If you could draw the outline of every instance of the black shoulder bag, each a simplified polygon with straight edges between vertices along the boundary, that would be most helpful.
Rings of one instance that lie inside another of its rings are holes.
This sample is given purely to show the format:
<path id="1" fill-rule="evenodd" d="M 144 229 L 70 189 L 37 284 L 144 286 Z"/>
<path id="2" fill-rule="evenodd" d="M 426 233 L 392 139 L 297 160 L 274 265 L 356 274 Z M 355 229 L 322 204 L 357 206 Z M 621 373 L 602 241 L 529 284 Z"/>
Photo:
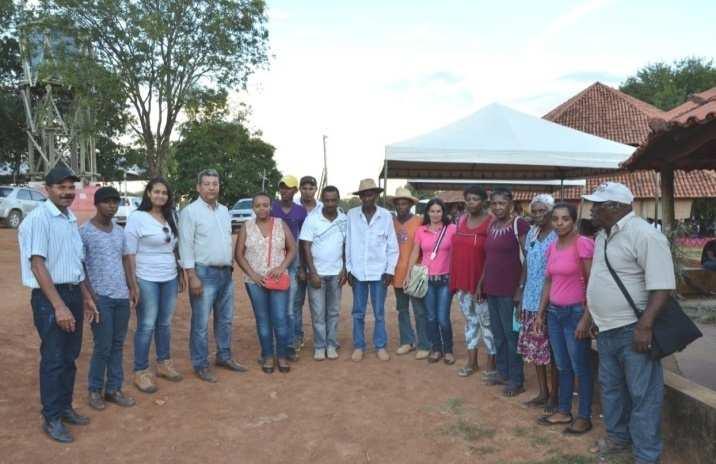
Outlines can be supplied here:
<path id="1" fill-rule="evenodd" d="M 671 294 L 656 318 L 652 330 L 652 341 L 649 354 L 652 359 L 657 360 L 681 351 L 692 342 L 702 336 L 701 332 L 681 307 L 677 300 Z M 607 241 L 605 237 L 604 255 L 606 264 L 610 273 L 639 320 L 641 314 L 620 278 L 611 266 L 607 256 Z"/>

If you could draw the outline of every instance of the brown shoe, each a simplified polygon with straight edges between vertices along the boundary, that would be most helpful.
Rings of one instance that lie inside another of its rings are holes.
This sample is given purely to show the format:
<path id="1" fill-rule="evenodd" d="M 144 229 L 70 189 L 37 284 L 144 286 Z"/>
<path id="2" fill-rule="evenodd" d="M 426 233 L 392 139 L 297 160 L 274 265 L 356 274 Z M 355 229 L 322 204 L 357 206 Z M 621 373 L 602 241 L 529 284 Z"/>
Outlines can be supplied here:
<path id="1" fill-rule="evenodd" d="M 172 359 L 168 359 L 163 361 L 158 361 L 156 370 L 157 376 L 173 382 L 177 382 L 182 380 L 183 376 L 179 372 L 174 369 Z"/>
<path id="2" fill-rule="evenodd" d="M 382 361 L 388 361 L 390 360 L 390 356 L 387 351 L 383 348 L 382 348 L 377 351 L 377 358 Z"/>
<path id="3" fill-rule="evenodd" d="M 358 362 L 362 361 L 364 354 L 363 350 L 359 349 L 355 349 L 353 353 L 351 358 L 353 362 Z"/>
<path id="4" fill-rule="evenodd" d="M 134 372 L 134 384 L 139 391 L 146 393 L 153 393 L 158 390 L 153 380 L 153 376 L 151 372 L 147 369 L 143 370 Z"/>

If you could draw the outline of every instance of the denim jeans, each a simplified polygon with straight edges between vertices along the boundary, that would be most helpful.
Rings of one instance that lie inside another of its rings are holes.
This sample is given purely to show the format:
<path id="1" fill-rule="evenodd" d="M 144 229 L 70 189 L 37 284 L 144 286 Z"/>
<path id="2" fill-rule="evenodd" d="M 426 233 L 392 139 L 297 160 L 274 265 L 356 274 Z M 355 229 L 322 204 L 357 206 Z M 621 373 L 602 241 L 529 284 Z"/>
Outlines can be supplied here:
<path id="1" fill-rule="evenodd" d="M 218 267 L 195 264 L 195 273 L 202 283 L 203 291 L 201 295 L 196 297 L 190 295 L 190 301 L 192 312 L 190 338 L 189 342 L 192 365 L 195 370 L 208 368 L 208 324 L 209 316 L 213 311 L 213 324 L 214 336 L 217 346 L 216 361 L 227 361 L 231 359 L 231 346 L 232 326 L 234 315 L 234 284 L 230 267 Z"/>
<path id="2" fill-rule="evenodd" d="M 251 301 L 255 316 L 257 329 L 257 333 L 261 349 L 261 359 L 268 359 L 273 358 L 275 353 L 278 358 L 286 358 L 288 354 L 288 342 L 289 336 L 287 318 L 287 311 L 289 291 L 283 291 L 269 290 L 257 284 L 251 283 L 246 283 L 246 289 Z M 274 340 L 276 348 L 274 351 Z"/>
<path id="3" fill-rule="evenodd" d="M 89 367 L 88 382 L 88 389 L 93 392 L 99 392 L 103 390 L 110 392 L 121 390 L 124 378 L 123 373 L 123 350 L 128 328 L 130 312 L 128 299 L 117 299 L 99 295 L 96 302 L 99 315 L 99 322 L 93 322 L 91 328 L 93 333 L 94 347 Z"/>
<path id="4" fill-rule="evenodd" d="M 400 345 L 415 345 L 416 331 L 417 333 L 417 348 L 420 350 L 430 350 L 431 346 L 427 331 L 427 320 L 426 311 L 423 299 L 416 298 L 408 296 L 402 288 L 394 288 L 396 301 L 396 307 L 398 314 L 399 335 Z M 411 325 L 410 314 L 409 310 L 412 305 L 415 322 L 415 332 Z"/>
<path id="5" fill-rule="evenodd" d="M 387 335 L 384 316 L 384 308 L 387 289 L 381 280 L 373 281 L 360 281 L 355 279 L 353 285 L 353 305 L 352 310 L 353 328 L 352 332 L 353 336 L 353 344 L 355 349 L 365 350 L 366 346 L 365 335 L 365 317 L 369 295 L 373 309 L 374 321 L 373 342 L 375 349 L 382 349 L 386 347 L 387 343 Z"/>
<path id="6" fill-rule="evenodd" d="M 287 296 L 286 315 L 286 323 L 288 332 L 287 337 L 287 343 L 291 350 L 294 348 L 296 339 L 297 323 L 294 311 L 294 301 L 297 297 L 299 289 L 299 284 L 297 276 L 299 267 L 298 256 L 288 268 L 287 271 L 289 275 L 290 284 Z"/>
<path id="7" fill-rule="evenodd" d="M 59 418 L 62 412 L 72 406 L 76 368 L 75 361 L 81 352 L 83 321 L 83 308 L 81 291 L 78 285 L 73 287 L 60 285 L 56 287 L 61 298 L 75 318 L 75 332 L 65 332 L 57 325 L 52 305 L 41 290 L 37 289 L 32 290 L 31 297 L 34 324 L 41 340 L 40 351 L 41 358 L 39 372 L 40 393 L 42 405 L 42 414 L 47 421 Z"/>
<path id="8" fill-rule="evenodd" d="M 340 316 L 340 307 L 341 295 L 340 276 L 337 275 L 333 276 L 320 276 L 321 288 L 314 288 L 309 285 L 308 290 L 309 303 L 311 311 L 313 330 L 313 344 L 315 350 L 320 350 L 329 347 L 338 348 L 337 335 L 337 327 Z"/>
<path id="9" fill-rule="evenodd" d="M 432 351 L 443 353 L 453 353 L 453 338 L 450 314 L 452 295 L 449 288 L 449 282 L 447 276 L 439 276 L 444 278 L 437 279 L 433 277 L 429 278 L 427 292 L 423 300 L 427 314 L 427 327 L 430 341 L 432 345 Z"/>
<path id="10" fill-rule="evenodd" d="M 559 411 L 563 413 L 571 413 L 574 382 L 575 375 L 579 383 L 579 402 L 578 417 L 591 420 L 591 408 L 593 396 L 593 381 L 590 357 L 590 339 L 576 340 L 575 333 L 578 324 L 585 311 L 581 304 L 562 307 L 550 304 L 547 315 L 547 325 L 549 340 L 553 352 L 559 375 Z"/>
<path id="11" fill-rule="evenodd" d="M 496 366 L 500 377 L 508 382 L 508 388 L 515 388 L 522 387 L 524 383 L 524 374 L 522 357 L 517 351 L 517 347 L 518 333 L 513 330 L 513 318 L 514 304 L 512 296 L 488 296 L 487 298 L 490 317 L 490 323 L 495 340 L 496 358 Z"/>
<path id="12" fill-rule="evenodd" d="M 710 271 L 716 271 L 716 260 L 706 260 L 703 264 L 703 268 Z"/>
<path id="13" fill-rule="evenodd" d="M 604 422 L 609 438 L 617 443 L 632 444 L 635 457 L 646 463 L 656 463 L 662 452 L 661 430 L 661 413 L 664 391 L 663 371 L 660 362 L 652 360 L 647 354 L 635 352 L 632 347 L 635 323 L 627 326 L 598 333 L 597 339 L 599 354 L 599 381 L 601 388 Z"/>
<path id="14" fill-rule="evenodd" d="M 158 361 L 164 361 L 171 358 L 171 320 L 175 310 L 178 288 L 178 282 L 177 278 L 164 282 L 154 282 L 137 278 L 139 286 L 139 303 L 137 309 L 137 328 L 134 340 L 134 372 L 144 370 L 149 367 L 149 354 L 152 337 L 154 337 L 156 348 L 156 357 Z"/>

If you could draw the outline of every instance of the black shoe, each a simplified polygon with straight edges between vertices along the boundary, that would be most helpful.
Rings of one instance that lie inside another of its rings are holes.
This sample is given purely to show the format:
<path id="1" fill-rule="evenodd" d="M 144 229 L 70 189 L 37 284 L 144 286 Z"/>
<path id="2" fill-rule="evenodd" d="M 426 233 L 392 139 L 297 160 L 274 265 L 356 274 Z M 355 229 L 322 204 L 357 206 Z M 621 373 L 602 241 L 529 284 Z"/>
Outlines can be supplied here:
<path id="1" fill-rule="evenodd" d="M 94 409 L 100 411 L 105 409 L 106 405 L 102 397 L 101 392 L 95 391 L 90 391 L 89 393 L 88 402 L 89 406 Z"/>
<path id="2" fill-rule="evenodd" d="M 78 413 L 71 407 L 64 411 L 61 415 L 61 420 L 66 423 L 73 425 L 77 425 L 81 426 L 88 425 L 90 421 L 89 417 L 83 416 Z"/>
<path id="3" fill-rule="evenodd" d="M 293 362 L 297 362 L 299 359 L 299 355 L 294 351 L 296 350 L 289 350 L 288 354 L 287 352 L 287 357 L 288 361 Z"/>
<path id="4" fill-rule="evenodd" d="M 62 443 L 69 443 L 73 442 L 73 438 L 70 433 L 66 426 L 63 424 L 61 419 L 55 419 L 49 421 L 45 420 L 42 427 L 44 432 L 51 438 L 56 441 Z"/>
<path id="5" fill-rule="evenodd" d="M 211 383 L 216 383 L 217 379 L 214 373 L 212 372 L 207 368 L 202 368 L 195 371 L 196 375 L 202 380 Z"/>
<path id="6" fill-rule="evenodd" d="M 124 395 L 121 390 L 117 390 L 112 392 L 105 392 L 104 399 L 109 402 L 114 403 L 122 407 L 131 407 L 135 405 L 136 401 L 132 398 Z"/>
<path id="7" fill-rule="evenodd" d="M 236 361 L 232 359 L 224 360 L 219 360 L 217 359 L 215 365 L 235 372 L 247 372 L 248 369 Z"/>

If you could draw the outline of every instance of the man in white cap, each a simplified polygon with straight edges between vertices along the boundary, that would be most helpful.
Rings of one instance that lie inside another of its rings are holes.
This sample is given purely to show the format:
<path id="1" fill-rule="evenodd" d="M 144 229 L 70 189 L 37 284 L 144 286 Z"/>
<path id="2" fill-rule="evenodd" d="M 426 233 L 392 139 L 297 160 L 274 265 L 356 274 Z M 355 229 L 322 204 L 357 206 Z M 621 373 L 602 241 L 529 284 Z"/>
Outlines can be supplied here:
<path id="1" fill-rule="evenodd" d="M 384 306 L 387 290 L 393 279 L 398 258 L 399 250 L 391 214 L 385 209 L 376 205 L 378 194 L 382 191 L 371 178 L 360 181 L 359 189 L 354 194 L 360 197 L 362 205 L 349 210 L 346 240 L 346 269 L 348 273 L 349 282 L 353 289 L 353 337 L 354 351 L 351 359 L 356 362 L 362 361 L 366 345 L 364 331 L 364 322 L 369 294 L 374 313 L 374 324 L 373 342 L 378 358 L 383 361 L 388 361 L 390 357 L 386 349 L 388 339 L 384 319 Z"/>
<path id="2" fill-rule="evenodd" d="M 654 319 L 664 307 L 675 284 L 672 257 L 666 237 L 632 212 L 633 193 L 624 185 L 614 182 L 606 182 L 584 198 L 592 203 L 592 222 L 601 229 L 596 237 L 594 256 L 587 291 L 588 308 L 598 328 L 599 372 L 604 420 L 607 433 L 606 439 L 600 440 L 592 450 L 604 460 L 616 454 L 626 453 L 632 448 L 636 464 L 658 463 L 662 450 L 660 431 L 662 401 L 664 392 L 662 364 L 649 356 Z M 633 300 L 640 314 L 638 318 L 615 279 L 620 279 Z M 609 270 L 610 265 L 616 277 Z"/>

